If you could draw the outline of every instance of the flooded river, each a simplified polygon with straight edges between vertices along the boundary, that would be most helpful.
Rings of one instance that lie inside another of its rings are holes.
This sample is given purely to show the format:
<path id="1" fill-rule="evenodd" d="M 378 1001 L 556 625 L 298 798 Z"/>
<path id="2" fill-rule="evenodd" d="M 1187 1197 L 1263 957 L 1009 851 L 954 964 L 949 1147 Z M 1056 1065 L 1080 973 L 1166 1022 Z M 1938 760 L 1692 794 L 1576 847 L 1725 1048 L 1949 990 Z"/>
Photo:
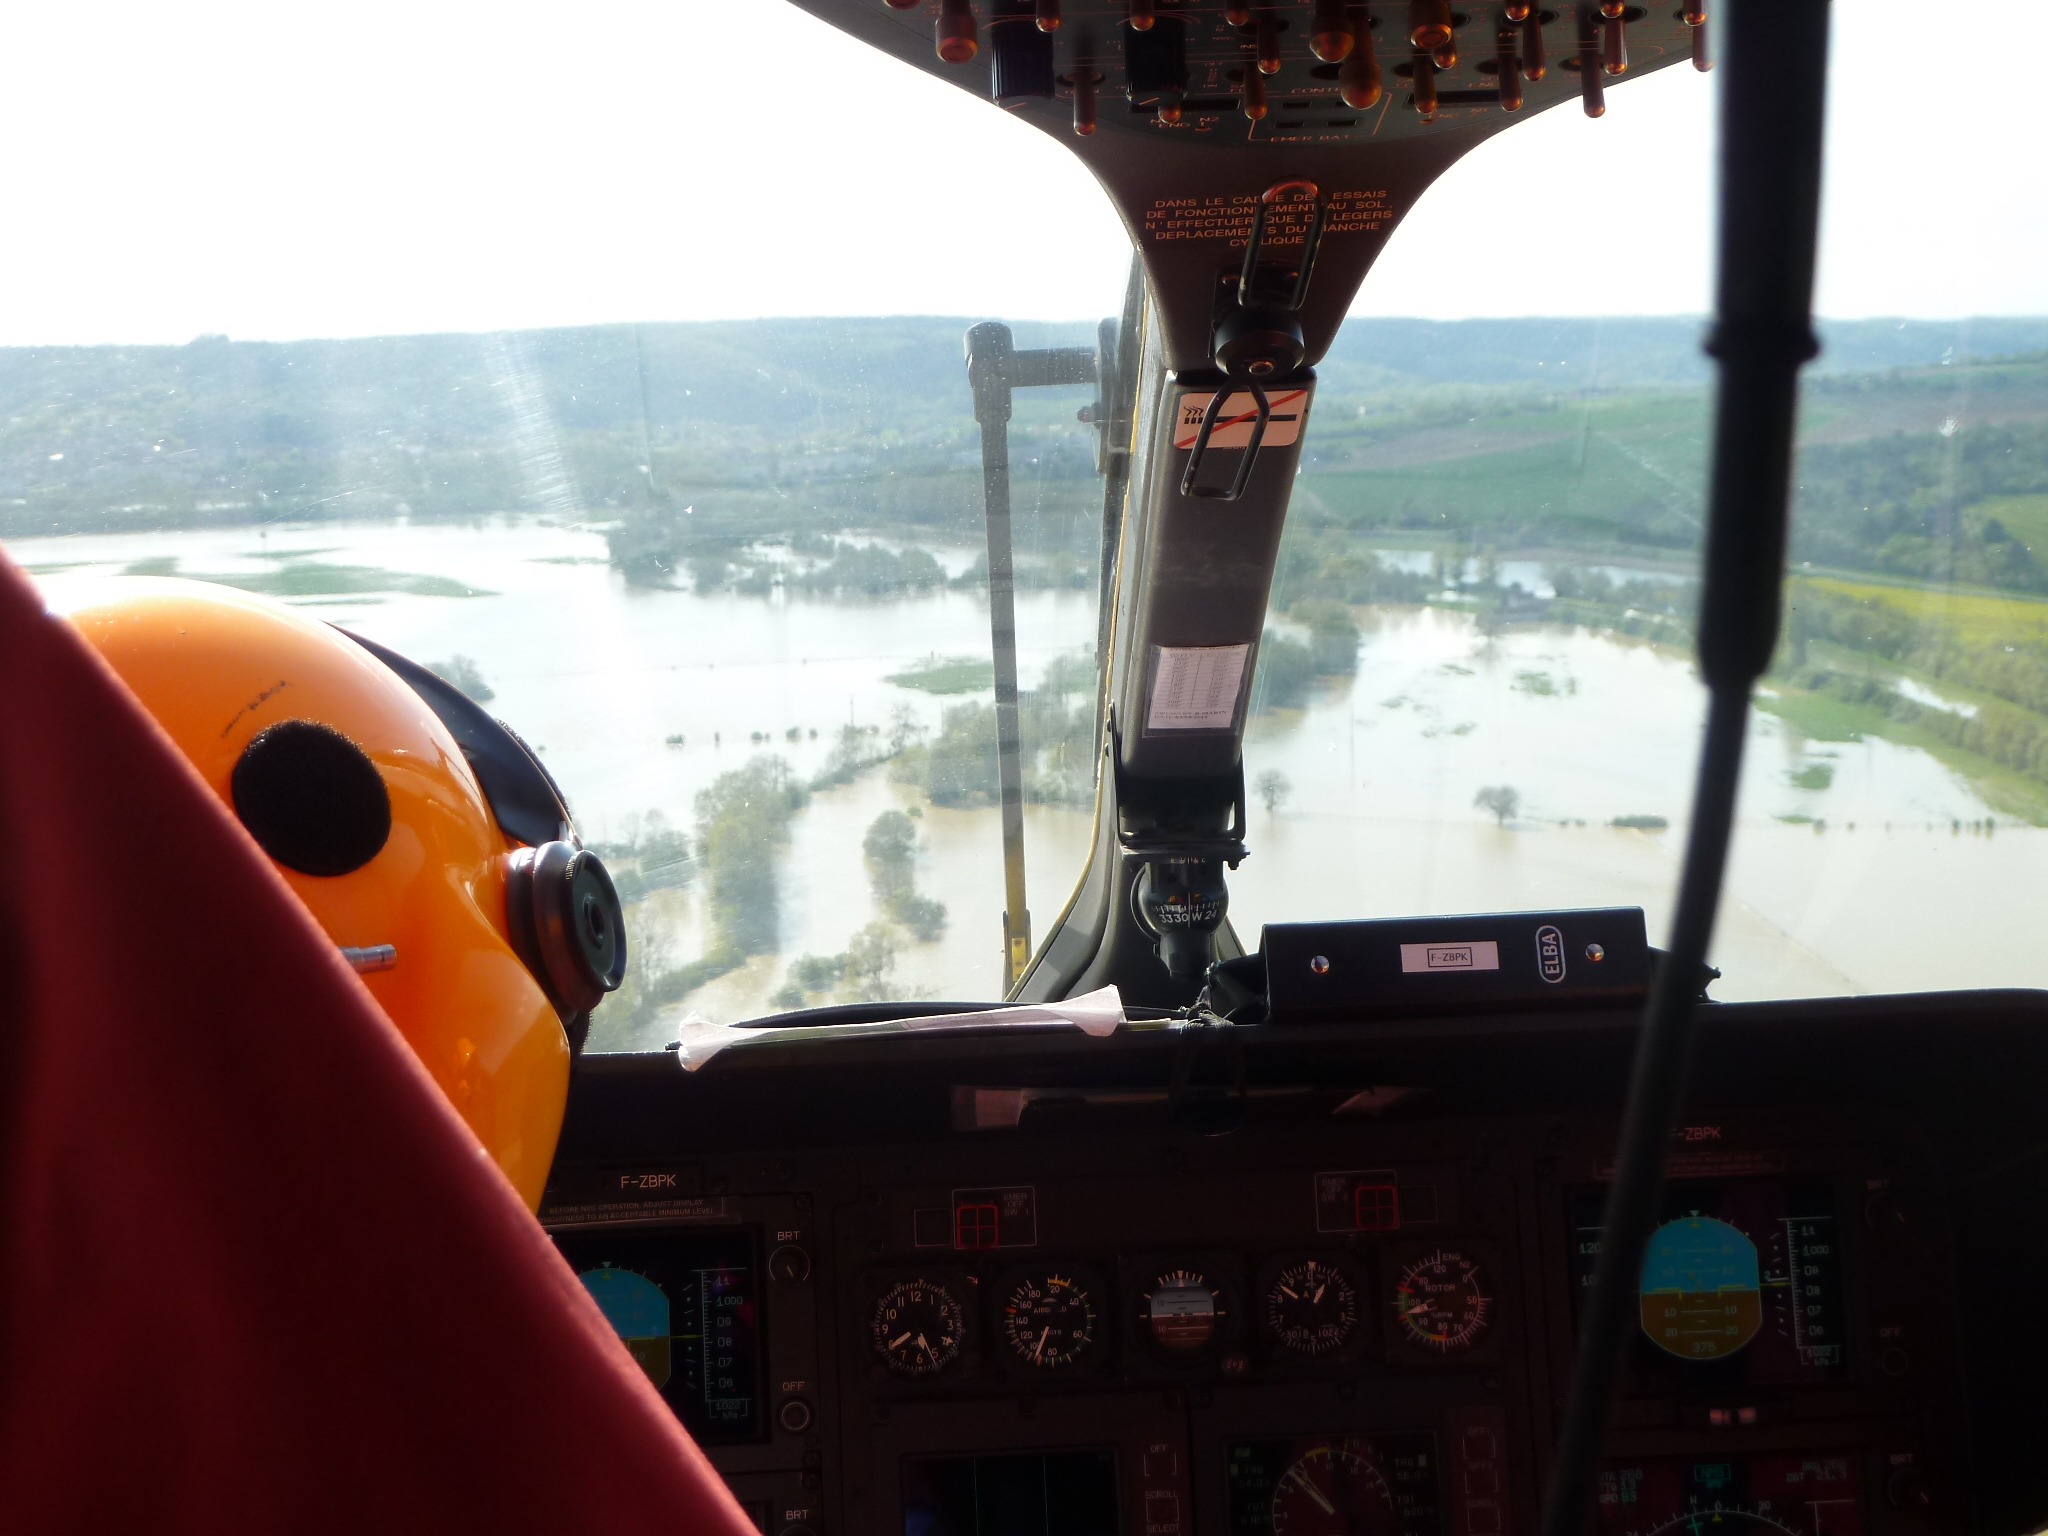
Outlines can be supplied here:
<path id="1" fill-rule="evenodd" d="M 697 792 L 759 752 L 781 754 L 804 779 L 819 772 L 843 723 L 885 726 L 902 709 L 933 730 L 945 705 L 988 694 L 938 697 L 886 681 L 923 658 L 988 654 L 986 601 L 966 589 L 885 601 L 630 590 L 608 566 L 599 533 L 533 519 L 471 525 L 341 524 L 17 541 L 8 547 L 58 601 L 139 561 L 175 559 L 178 574 L 263 577 L 295 559 L 452 579 L 478 596 L 363 590 L 295 599 L 310 611 L 427 662 L 467 654 L 497 694 L 490 706 L 542 749 L 590 837 L 610 840 L 651 809 L 688 830 Z M 1232 882 L 1232 917 L 1250 945 L 1263 921 L 1621 903 L 1645 906 L 1655 940 L 1668 922 L 1703 702 L 1686 655 L 1603 633 L 1536 623 L 1486 631 L 1472 614 L 1446 607 L 1361 610 L 1365 634 L 1357 676 L 1320 682 L 1304 708 L 1256 716 L 1247 735 L 1248 774 L 1281 773 L 1289 786 L 1274 810 L 1252 808 L 1249 858 Z M 2048 984 L 2048 947 L 2038 942 L 2048 832 L 2000 821 L 1965 781 L 1922 751 L 1883 741 L 1809 743 L 1771 715 L 1757 713 L 1745 772 L 1741 818 L 1715 954 L 1726 999 L 1954 986 Z M 814 796 L 796 816 L 782 864 L 782 950 L 704 986 L 681 1006 L 718 1019 L 767 1012 L 794 956 L 835 954 L 877 914 L 859 844 L 876 815 L 896 806 L 919 811 L 918 889 L 949 909 L 942 937 L 901 950 L 893 982 L 910 995 L 992 997 L 1000 985 L 1000 843 L 994 811 L 937 808 L 879 768 Z M 1088 810 L 1038 805 L 1026 809 L 1030 903 L 1038 936 L 1065 903 L 1089 841 Z M 1022 674 L 1027 688 L 1054 658 L 1093 643 L 1092 592 L 1026 592 L 1018 600 Z M 635 910 L 638 934 L 673 966 L 708 947 L 700 890 L 662 891 Z M 599 1034 L 607 1047 L 658 1045 L 671 1026 L 662 1017 Z M 1503 825 L 1473 801 L 1485 786 L 1513 788 L 1518 809 Z M 1667 830 L 1616 828 L 1614 818 L 1665 818 Z M 939 552 L 957 570 L 972 553 Z"/>

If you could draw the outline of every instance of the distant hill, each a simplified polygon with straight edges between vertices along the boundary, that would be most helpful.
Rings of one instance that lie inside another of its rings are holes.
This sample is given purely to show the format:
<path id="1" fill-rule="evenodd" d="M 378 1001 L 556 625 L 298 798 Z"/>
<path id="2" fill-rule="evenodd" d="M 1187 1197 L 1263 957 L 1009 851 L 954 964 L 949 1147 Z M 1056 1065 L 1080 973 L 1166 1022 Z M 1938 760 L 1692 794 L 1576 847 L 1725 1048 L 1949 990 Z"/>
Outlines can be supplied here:
<path id="1" fill-rule="evenodd" d="M 1711 376 L 1711 364 L 1701 351 L 1705 317 L 1522 318 L 1451 321 L 1355 317 L 1346 324 L 1319 370 L 1325 391 L 1348 392 L 1383 389 L 1404 382 L 1612 389 L 1704 384 Z M 1886 319 L 1819 322 L 1822 351 L 1810 374 L 1867 373 L 2048 351 L 2048 316 L 1937 321 Z"/>
<path id="2" fill-rule="evenodd" d="M 664 572 L 762 535 L 918 525 L 961 537 L 979 526 L 978 448 L 962 356 L 965 317 L 893 317 L 738 321 L 278 343 L 202 338 L 181 347 L 0 348 L 0 536 L 407 513 L 433 518 L 531 510 L 625 522 L 614 552 Z M 1326 358 L 1294 516 L 1303 525 L 1430 532 L 1473 544 L 1687 553 L 1698 533 L 1709 372 L 1694 317 L 1428 321 L 1356 317 Z M 1802 508 L 1831 508 L 1826 559 L 1872 569 L 1938 570 L 1931 544 L 1956 526 L 1989 540 L 1968 569 L 2005 570 L 2017 586 L 2048 578 L 1992 547 L 2048 527 L 2032 468 L 2048 421 L 2048 318 L 1826 322 L 1803 408 Z M 1012 432 L 1022 538 L 1086 556 L 1096 491 L 1092 430 L 1074 420 L 1083 391 L 1022 394 Z M 1092 344 L 1093 323 L 1015 325 L 1019 346 Z M 1958 523 L 1959 506 L 1990 508 Z"/>

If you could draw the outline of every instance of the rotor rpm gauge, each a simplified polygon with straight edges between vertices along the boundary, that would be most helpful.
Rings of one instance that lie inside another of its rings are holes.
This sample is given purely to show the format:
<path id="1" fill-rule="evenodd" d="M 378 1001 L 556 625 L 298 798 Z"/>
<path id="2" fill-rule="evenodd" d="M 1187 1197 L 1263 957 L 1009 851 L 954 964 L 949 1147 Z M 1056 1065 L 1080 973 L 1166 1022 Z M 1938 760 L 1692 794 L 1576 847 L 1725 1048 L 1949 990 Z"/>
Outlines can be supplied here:
<path id="1" fill-rule="evenodd" d="M 1276 1342 L 1290 1353 L 1309 1358 L 1325 1358 L 1342 1352 L 1357 1333 L 1360 1313 L 1358 1289 L 1338 1267 L 1327 1259 L 1307 1257 L 1285 1265 L 1269 1282 L 1262 1297 L 1263 1322 Z"/>
<path id="2" fill-rule="evenodd" d="M 1271 1536 L 1394 1536 L 1403 1529 L 1394 1494 L 1367 1441 L 1336 1439 L 1310 1446 L 1280 1474 L 1272 1496 L 1270 1519 Z"/>
<path id="3" fill-rule="evenodd" d="M 935 1377 L 958 1360 L 967 1334 L 964 1309 L 951 1290 L 940 1280 L 921 1277 L 900 1281 L 888 1287 L 875 1301 L 870 1326 L 870 1340 L 873 1353 L 891 1372 L 908 1377 Z"/>
<path id="4" fill-rule="evenodd" d="M 1204 1269 L 1190 1266 L 1170 1268 L 1156 1273 L 1139 1297 L 1138 1310 L 1140 1326 L 1155 1345 L 1172 1355 L 1192 1356 L 1206 1349 L 1219 1339 L 1229 1316 L 1226 1294 L 1221 1282 Z"/>
<path id="5" fill-rule="evenodd" d="M 1460 1251 L 1439 1248 L 1403 1266 L 1395 1286 L 1394 1311 L 1406 1342 L 1429 1352 L 1446 1356 L 1469 1350 L 1481 1341 L 1491 1324 L 1494 1307 L 1493 1286 L 1478 1261 Z"/>
<path id="6" fill-rule="evenodd" d="M 1012 1358 L 1033 1370 L 1052 1372 L 1080 1365 L 1097 1353 L 1104 1334 L 1103 1310 L 1089 1281 L 1070 1269 L 1039 1268 L 1020 1272 L 1005 1283 L 1002 1292 L 1002 1336 Z"/>

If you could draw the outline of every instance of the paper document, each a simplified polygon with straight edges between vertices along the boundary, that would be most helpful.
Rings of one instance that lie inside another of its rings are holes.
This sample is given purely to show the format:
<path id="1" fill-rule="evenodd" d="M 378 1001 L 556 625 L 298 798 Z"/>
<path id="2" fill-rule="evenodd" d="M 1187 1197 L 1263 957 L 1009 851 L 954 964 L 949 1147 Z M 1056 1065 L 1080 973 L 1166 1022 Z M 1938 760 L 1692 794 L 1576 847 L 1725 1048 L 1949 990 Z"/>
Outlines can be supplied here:
<path id="1" fill-rule="evenodd" d="M 1147 730 L 1229 730 L 1234 726 L 1250 645 L 1186 648 L 1156 647 L 1153 684 L 1147 718 Z"/>

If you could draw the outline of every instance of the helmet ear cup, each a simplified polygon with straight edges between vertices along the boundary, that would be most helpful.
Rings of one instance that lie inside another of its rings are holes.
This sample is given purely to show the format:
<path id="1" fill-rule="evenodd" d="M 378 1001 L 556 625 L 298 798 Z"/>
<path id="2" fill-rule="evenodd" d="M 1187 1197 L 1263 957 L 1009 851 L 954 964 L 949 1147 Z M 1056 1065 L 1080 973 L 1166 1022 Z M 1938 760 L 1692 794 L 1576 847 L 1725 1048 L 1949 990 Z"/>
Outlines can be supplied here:
<path id="1" fill-rule="evenodd" d="M 379 771 L 361 747 L 338 730 L 312 719 L 292 718 L 267 726 L 250 740 L 232 768 L 230 790 L 235 814 L 261 847 L 276 862 L 304 874 L 322 877 L 346 876 L 366 864 L 386 845 L 393 824 L 390 797 Z"/>
<path id="2" fill-rule="evenodd" d="M 552 841 L 535 848 L 520 848 L 512 854 L 507 886 L 507 912 L 511 943 L 566 1021 L 586 1014 L 623 981 L 627 959 L 627 944 L 622 905 L 599 856 L 562 841 Z"/>

